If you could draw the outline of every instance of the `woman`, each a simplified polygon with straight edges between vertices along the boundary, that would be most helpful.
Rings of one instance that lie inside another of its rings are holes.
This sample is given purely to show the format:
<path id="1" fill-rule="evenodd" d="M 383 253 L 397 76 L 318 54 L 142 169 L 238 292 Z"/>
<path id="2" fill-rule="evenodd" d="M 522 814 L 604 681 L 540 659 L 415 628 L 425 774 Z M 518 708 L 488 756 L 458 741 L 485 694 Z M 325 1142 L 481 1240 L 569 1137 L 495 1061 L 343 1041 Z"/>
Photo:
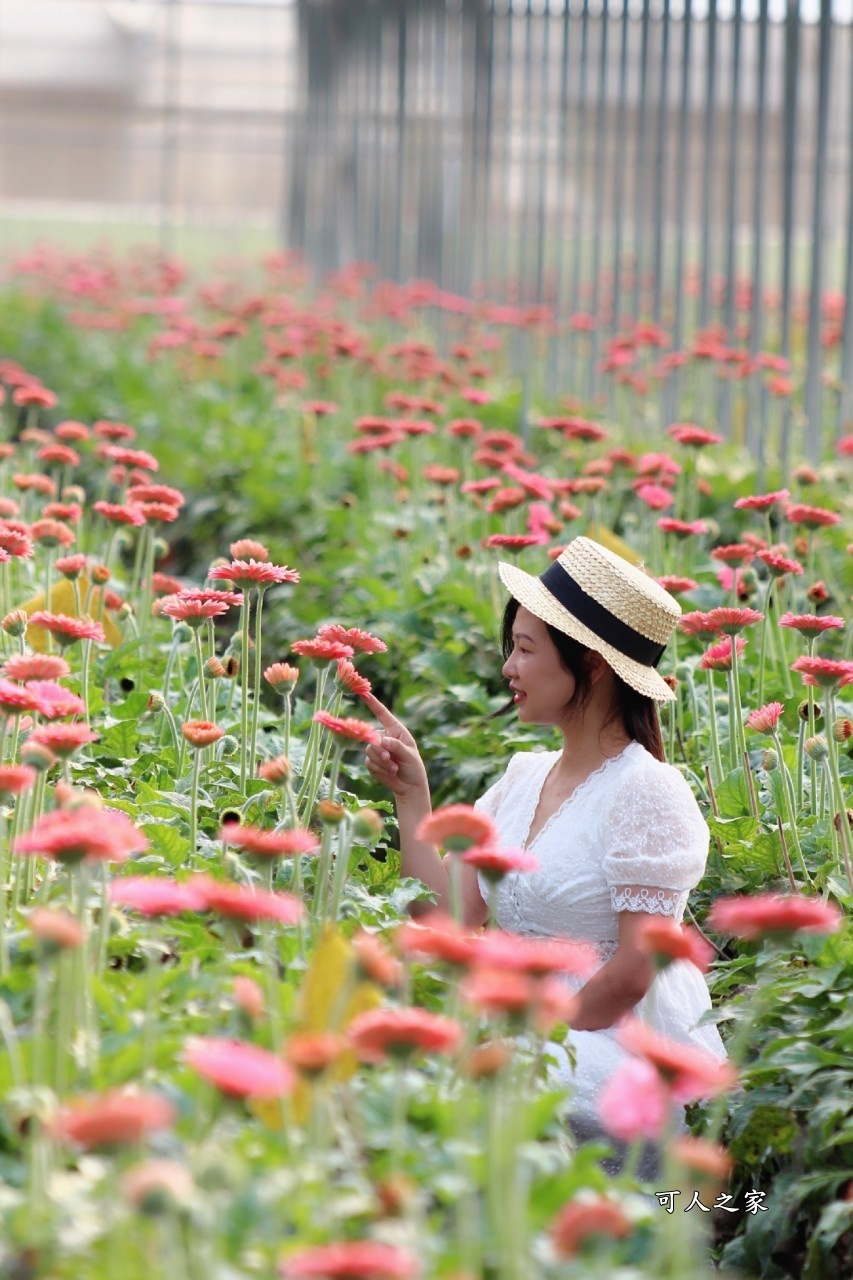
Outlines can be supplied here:
<path id="1" fill-rule="evenodd" d="M 535 873 L 512 873 L 501 883 L 496 912 L 499 927 L 533 936 L 566 936 L 595 944 L 602 964 L 581 987 L 569 1037 L 577 1063 L 573 1074 L 565 1053 L 558 1069 L 559 1080 L 572 1088 L 573 1128 L 584 1137 L 598 1132 L 596 1100 L 601 1087 L 624 1058 L 615 1029 L 625 1014 L 638 1015 L 663 1034 L 724 1058 L 725 1053 L 716 1027 L 694 1025 L 711 1004 L 700 971 L 688 961 L 677 961 L 657 975 L 640 938 L 651 916 L 682 918 L 689 892 L 703 876 L 709 833 L 687 782 L 665 761 L 656 703 L 675 697 L 656 668 L 680 612 L 678 604 L 651 578 L 588 538 L 578 537 L 538 579 L 506 563 L 498 568 L 511 597 L 504 617 L 504 668 L 520 721 L 556 727 L 563 734 L 563 750 L 515 754 L 502 777 L 477 803 L 495 821 L 503 845 L 534 851 L 540 866 Z M 449 873 L 436 848 L 417 839 L 417 828 L 431 808 L 427 774 L 412 735 L 375 699 L 370 703 L 385 729 L 381 740 L 367 751 L 368 769 L 396 795 L 403 874 L 421 879 L 435 892 L 439 909 L 450 909 Z M 465 923 L 478 927 L 488 920 L 487 887 L 472 867 L 462 864 L 462 900 Z"/>

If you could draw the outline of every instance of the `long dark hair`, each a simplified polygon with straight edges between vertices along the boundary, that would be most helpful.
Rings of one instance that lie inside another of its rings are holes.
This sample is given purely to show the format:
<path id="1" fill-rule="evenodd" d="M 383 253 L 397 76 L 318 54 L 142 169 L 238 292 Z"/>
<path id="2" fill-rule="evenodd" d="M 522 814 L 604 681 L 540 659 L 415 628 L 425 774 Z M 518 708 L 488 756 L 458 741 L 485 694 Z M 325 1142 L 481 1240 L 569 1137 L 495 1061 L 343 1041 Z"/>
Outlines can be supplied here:
<path id="1" fill-rule="evenodd" d="M 630 738 L 638 742 L 657 759 L 662 761 L 666 758 L 656 701 L 635 690 L 614 672 L 616 690 L 613 707 L 607 723 L 621 720 Z M 546 622 L 547 630 L 567 671 L 575 678 L 575 689 L 565 709 L 582 711 L 590 697 L 592 684 L 589 662 L 590 649 Z M 508 658 L 513 648 L 512 629 L 520 603 L 510 597 L 505 609 L 502 622 L 501 645 L 504 661 Z"/>

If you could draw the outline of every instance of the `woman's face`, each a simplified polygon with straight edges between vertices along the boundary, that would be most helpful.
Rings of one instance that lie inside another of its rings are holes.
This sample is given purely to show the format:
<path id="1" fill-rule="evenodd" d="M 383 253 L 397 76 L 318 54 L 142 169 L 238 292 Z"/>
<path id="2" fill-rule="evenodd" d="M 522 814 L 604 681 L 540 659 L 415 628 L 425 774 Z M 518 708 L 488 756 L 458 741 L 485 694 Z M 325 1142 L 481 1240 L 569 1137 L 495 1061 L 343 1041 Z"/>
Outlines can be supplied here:
<path id="1" fill-rule="evenodd" d="M 574 694 L 576 683 L 574 676 L 566 669 L 543 621 L 519 605 L 512 627 L 513 647 L 502 668 L 502 673 L 509 683 L 520 720 L 527 723 L 553 725 L 560 724 L 565 718 L 567 704 Z"/>

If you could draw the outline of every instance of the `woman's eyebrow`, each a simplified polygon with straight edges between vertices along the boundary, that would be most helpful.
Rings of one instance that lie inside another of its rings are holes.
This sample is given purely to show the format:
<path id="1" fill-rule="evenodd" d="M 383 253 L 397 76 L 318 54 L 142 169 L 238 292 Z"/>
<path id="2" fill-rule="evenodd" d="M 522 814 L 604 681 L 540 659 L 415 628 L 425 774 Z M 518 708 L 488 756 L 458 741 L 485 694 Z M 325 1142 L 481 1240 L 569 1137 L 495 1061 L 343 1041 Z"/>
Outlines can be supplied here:
<path id="1" fill-rule="evenodd" d="M 530 643 L 535 643 L 534 638 L 523 632 L 513 632 L 513 641 L 525 640 Z"/>

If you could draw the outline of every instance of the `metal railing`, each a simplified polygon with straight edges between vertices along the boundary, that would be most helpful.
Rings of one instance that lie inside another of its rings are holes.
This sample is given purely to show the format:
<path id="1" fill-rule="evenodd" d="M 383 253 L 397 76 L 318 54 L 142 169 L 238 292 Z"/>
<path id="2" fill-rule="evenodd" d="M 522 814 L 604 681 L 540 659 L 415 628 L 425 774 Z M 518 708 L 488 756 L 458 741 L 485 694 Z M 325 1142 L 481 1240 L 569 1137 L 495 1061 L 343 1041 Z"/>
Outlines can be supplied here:
<path id="1" fill-rule="evenodd" d="M 647 320 L 665 327 L 676 349 L 712 323 L 756 356 L 765 346 L 790 357 L 801 386 L 784 410 L 779 445 L 786 457 L 801 427 L 813 456 L 853 419 L 853 330 L 836 295 L 853 297 L 853 8 L 849 0 L 777 0 L 596 0 L 299 0 L 295 4 L 201 0 L 64 0 L 64 8 L 107 16 L 111 31 L 101 32 L 103 76 L 46 90 L 44 68 L 28 81 L 4 32 L 4 17 L 25 0 L 0 0 L 0 97 L 4 110 L 0 196 L 62 198 L 153 210 L 164 245 L 187 223 L 251 221 L 304 253 L 319 273 L 365 258 L 393 278 L 427 277 L 446 290 L 548 305 L 558 321 L 550 359 L 550 389 L 598 394 L 602 353 L 627 321 Z M 668 382 L 662 411 L 674 417 L 681 407 L 677 377 Z M 723 388 L 713 414 L 733 430 L 732 397 Z M 767 405 L 750 418 L 745 443 L 757 449 Z M 27 0 L 26 9 L 63 9 L 63 0 Z M 595 328 L 579 336 L 570 319 L 594 316 Z M 57 149 L 77 157 L 64 170 L 49 159 Z M 109 73 L 120 48 L 123 76 Z"/>

